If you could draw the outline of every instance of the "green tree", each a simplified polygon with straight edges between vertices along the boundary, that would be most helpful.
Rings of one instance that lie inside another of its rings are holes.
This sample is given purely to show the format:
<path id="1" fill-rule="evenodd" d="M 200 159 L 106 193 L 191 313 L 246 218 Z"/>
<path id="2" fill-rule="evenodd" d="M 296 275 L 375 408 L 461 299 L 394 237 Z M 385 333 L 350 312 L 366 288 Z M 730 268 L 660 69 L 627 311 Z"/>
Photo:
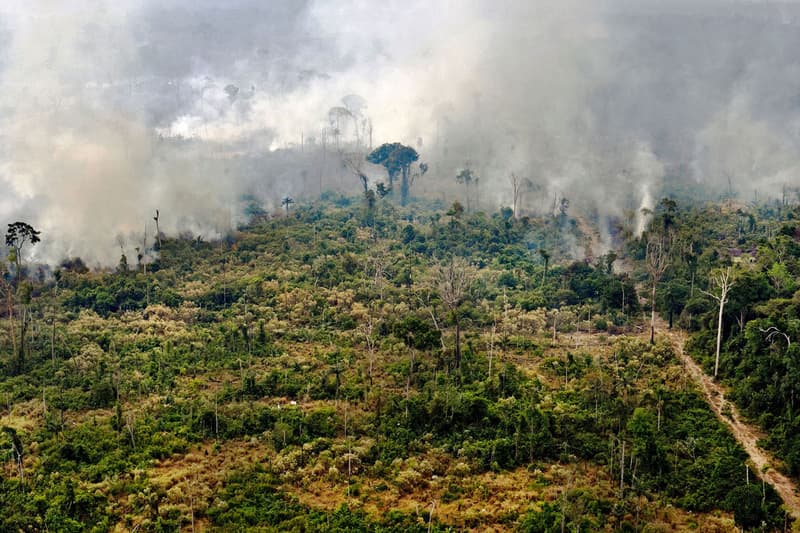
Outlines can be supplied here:
<path id="1" fill-rule="evenodd" d="M 762 500 L 762 490 L 757 484 L 749 484 L 747 485 L 741 485 L 733 489 L 728 496 L 728 504 L 731 508 L 734 514 L 734 521 L 745 530 L 747 530 L 758 527 L 767 517 L 761 502 Z"/>
<path id="2" fill-rule="evenodd" d="M 40 231 L 35 230 L 32 226 L 24 222 L 18 221 L 8 225 L 8 229 L 5 238 L 5 243 L 10 249 L 10 260 L 14 262 L 17 285 L 21 278 L 22 273 L 21 268 L 22 252 L 25 245 L 29 243 L 33 246 L 40 241 Z"/>
<path id="3" fill-rule="evenodd" d="M 408 198 L 409 191 L 413 181 L 413 177 L 411 174 L 411 165 L 419 159 L 419 155 L 413 148 L 397 143 L 385 143 L 374 150 L 365 158 L 371 163 L 380 165 L 385 167 L 387 171 L 389 179 L 389 190 L 393 187 L 394 181 L 399 173 L 401 177 L 401 205 L 406 205 Z M 421 173 L 427 170 L 427 166 L 420 165 Z"/>

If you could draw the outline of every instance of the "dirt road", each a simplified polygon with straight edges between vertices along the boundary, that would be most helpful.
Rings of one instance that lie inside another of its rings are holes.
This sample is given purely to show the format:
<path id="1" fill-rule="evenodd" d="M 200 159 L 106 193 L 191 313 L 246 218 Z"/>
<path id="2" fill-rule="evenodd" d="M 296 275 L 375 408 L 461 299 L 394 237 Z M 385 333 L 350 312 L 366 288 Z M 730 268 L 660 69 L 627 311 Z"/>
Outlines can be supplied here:
<path id="1" fill-rule="evenodd" d="M 678 354 L 682 359 L 688 373 L 701 390 L 707 402 L 718 418 L 728 426 L 736 439 L 747 452 L 753 465 L 757 470 L 756 474 L 763 477 L 767 482 L 771 484 L 782 499 L 788 512 L 796 519 L 800 519 L 800 498 L 796 484 L 790 479 L 770 466 L 776 462 L 769 453 L 763 450 L 757 445 L 757 441 L 762 435 L 758 428 L 742 420 L 738 411 L 733 403 L 726 400 L 724 394 L 724 389 L 709 376 L 701 368 L 684 350 L 685 335 L 674 330 L 667 335 L 672 339 Z M 662 332 L 667 331 L 666 324 L 662 323 L 657 329 Z"/>

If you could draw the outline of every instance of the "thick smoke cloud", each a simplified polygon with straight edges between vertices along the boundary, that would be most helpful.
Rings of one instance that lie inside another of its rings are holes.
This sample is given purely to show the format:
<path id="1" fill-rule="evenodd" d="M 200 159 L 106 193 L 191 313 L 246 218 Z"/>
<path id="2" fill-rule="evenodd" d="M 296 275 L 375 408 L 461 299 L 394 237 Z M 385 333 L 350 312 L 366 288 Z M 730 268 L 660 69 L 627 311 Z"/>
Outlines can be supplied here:
<path id="1" fill-rule="evenodd" d="M 800 10 L 797 3 L 724 1 L 536 0 L 497 2 L 470 0 L 343 1 L 173 0 L 168 2 L 91 0 L 10 0 L 0 8 L 0 220 L 26 219 L 48 236 L 35 252 L 49 262 L 77 254 L 95 264 L 115 264 L 122 244 L 130 257 L 146 233 L 152 242 L 154 210 L 160 209 L 162 230 L 211 237 L 223 235 L 241 219 L 249 197 L 274 209 L 284 195 L 310 199 L 329 187 L 356 193 L 360 185 L 339 163 L 341 153 L 396 140 L 415 146 L 432 169 L 415 185 L 417 192 L 452 201 L 461 195 L 453 176 L 468 165 L 480 176 L 482 207 L 510 204 L 510 172 L 531 180 L 523 205 L 530 212 L 548 212 L 565 196 L 573 207 L 607 220 L 655 204 L 668 180 L 696 181 L 716 195 L 733 188 L 742 198 L 776 196 L 783 187 L 799 185 L 800 83 Z"/>

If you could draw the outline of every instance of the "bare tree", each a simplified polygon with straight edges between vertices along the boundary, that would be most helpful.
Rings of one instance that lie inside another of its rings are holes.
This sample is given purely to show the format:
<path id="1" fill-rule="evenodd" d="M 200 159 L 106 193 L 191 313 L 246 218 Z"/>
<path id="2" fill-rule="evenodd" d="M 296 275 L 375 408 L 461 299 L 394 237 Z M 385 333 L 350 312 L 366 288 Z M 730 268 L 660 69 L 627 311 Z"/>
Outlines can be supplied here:
<path id="1" fill-rule="evenodd" d="M 289 214 L 290 206 L 296 201 L 288 195 L 281 200 L 281 205 L 285 207 L 287 216 Z"/>
<path id="2" fill-rule="evenodd" d="M 435 306 L 433 302 L 434 298 L 434 292 L 435 290 L 428 286 L 424 286 L 417 296 L 417 299 L 421 306 L 428 311 L 429 316 L 430 316 L 436 330 L 439 334 L 443 354 L 447 349 L 444 336 L 442 333 L 442 329 L 436 317 Z"/>
<path id="3" fill-rule="evenodd" d="M 656 292 L 658 284 L 663 276 L 670 263 L 669 253 L 665 241 L 662 239 L 651 238 L 647 243 L 646 258 L 646 268 L 650 276 L 652 285 L 651 300 L 651 314 L 650 343 L 654 345 Z"/>
<path id="4" fill-rule="evenodd" d="M 468 212 L 472 210 L 472 206 L 470 192 L 478 184 L 479 178 L 475 172 L 469 168 L 465 168 L 458 173 L 455 180 L 465 186 L 465 195 Z"/>
<path id="5" fill-rule="evenodd" d="M 362 169 L 365 162 L 365 154 L 358 152 L 352 152 L 350 153 L 342 153 L 340 157 L 345 167 L 355 176 L 360 180 L 365 195 L 368 191 L 368 178 Z"/>
<path id="6" fill-rule="evenodd" d="M 514 218 L 518 218 L 519 214 L 519 209 L 523 194 L 526 189 L 530 187 L 530 180 L 521 178 L 520 176 L 513 172 L 510 174 L 510 181 L 512 186 L 513 204 L 512 210 Z"/>
<path id="7" fill-rule="evenodd" d="M 464 259 L 454 257 L 446 264 L 438 266 L 435 271 L 436 280 L 442 301 L 450 313 L 456 327 L 455 348 L 455 354 L 456 368 L 460 368 L 461 360 L 460 334 L 461 324 L 460 309 L 468 294 L 474 278 L 474 270 Z"/>
<path id="8" fill-rule="evenodd" d="M 158 249 L 160 250 L 162 245 L 160 228 L 159 227 L 159 222 L 160 214 L 158 209 L 156 209 L 154 218 L 152 219 L 155 221 L 156 229 L 156 238 L 158 245 Z"/>
<path id="9" fill-rule="evenodd" d="M 770 326 L 769 328 L 765 329 L 759 328 L 759 331 L 766 334 L 765 339 L 766 340 L 771 343 L 774 342 L 775 336 L 782 336 L 785 340 L 787 344 L 787 351 L 791 346 L 791 339 L 788 334 L 783 332 L 774 326 Z"/>
<path id="10" fill-rule="evenodd" d="M 366 322 L 360 325 L 359 329 L 363 336 L 368 350 L 369 358 L 368 365 L 369 363 L 368 372 L 369 383 L 370 389 L 373 385 L 373 380 L 374 358 L 376 349 L 377 341 L 376 331 L 375 330 L 376 322 L 373 309 L 370 309 L 367 316 Z"/>
<path id="11" fill-rule="evenodd" d="M 328 114 L 329 124 L 334 136 L 336 148 L 339 149 L 340 145 L 339 139 L 341 138 L 343 128 L 346 122 L 353 120 L 355 120 L 353 113 L 345 107 L 338 106 L 330 109 Z"/>
<path id="12" fill-rule="evenodd" d="M 716 379 L 718 375 L 722 332 L 724 307 L 728 300 L 728 294 L 734 283 L 731 273 L 731 268 L 727 267 L 724 271 L 719 271 L 711 274 L 711 283 L 716 290 L 715 292 L 705 291 L 700 289 L 702 293 L 716 300 L 719 306 L 718 324 L 715 359 L 714 378 Z"/>

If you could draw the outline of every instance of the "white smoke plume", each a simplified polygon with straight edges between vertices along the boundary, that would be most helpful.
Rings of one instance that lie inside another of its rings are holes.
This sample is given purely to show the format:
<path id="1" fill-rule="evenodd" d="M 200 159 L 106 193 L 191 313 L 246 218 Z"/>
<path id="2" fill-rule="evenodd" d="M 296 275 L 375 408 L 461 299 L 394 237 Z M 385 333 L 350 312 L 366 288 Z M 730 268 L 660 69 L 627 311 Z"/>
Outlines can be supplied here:
<path id="1" fill-rule="evenodd" d="M 113 265 L 119 257 L 118 234 L 130 249 L 154 231 L 152 215 L 160 209 L 162 231 L 220 237 L 241 219 L 245 196 L 274 208 L 283 196 L 312 199 L 329 187 L 356 195 L 360 184 L 341 167 L 340 153 L 398 141 L 415 146 L 432 170 L 414 186 L 417 192 L 452 201 L 464 194 L 453 178 L 467 164 L 480 178 L 481 209 L 511 204 L 508 177 L 512 171 L 530 180 L 522 211 L 548 212 L 554 198 L 568 197 L 571 208 L 597 214 L 603 239 L 609 238 L 607 223 L 627 210 L 640 212 L 655 205 L 669 180 L 701 183 L 714 195 L 733 189 L 749 199 L 756 188 L 763 199 L 797 183 L 800 124 L 797 90 L 800 9 L 796 2 L 577 0 L 511 0 L 499 3 L 477 0 L 400 1 L 320 0 L 263 2 L 256 0 L 6 0 L 0 7 L 0 181 L 0 221 L 24 219 L 43 231 L 44 241 L 33 250 L 40 260 L 55 261 L 78 254 L 92 264 Z"/>

